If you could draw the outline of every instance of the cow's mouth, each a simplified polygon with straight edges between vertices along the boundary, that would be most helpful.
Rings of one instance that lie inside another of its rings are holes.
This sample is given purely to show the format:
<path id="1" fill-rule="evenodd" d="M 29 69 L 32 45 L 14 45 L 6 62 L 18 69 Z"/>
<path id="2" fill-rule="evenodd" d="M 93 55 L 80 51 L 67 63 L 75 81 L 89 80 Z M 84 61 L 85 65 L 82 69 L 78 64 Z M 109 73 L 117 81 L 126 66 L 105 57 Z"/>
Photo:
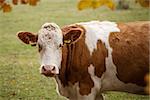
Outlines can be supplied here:
<path id="1" fill-rule="evenodd" d="M 47 77 L 54 77 L 55 75 L 55 74 L 48 72 L 50 73 L 46 72 L 42 72 L 41 74 Z"/>

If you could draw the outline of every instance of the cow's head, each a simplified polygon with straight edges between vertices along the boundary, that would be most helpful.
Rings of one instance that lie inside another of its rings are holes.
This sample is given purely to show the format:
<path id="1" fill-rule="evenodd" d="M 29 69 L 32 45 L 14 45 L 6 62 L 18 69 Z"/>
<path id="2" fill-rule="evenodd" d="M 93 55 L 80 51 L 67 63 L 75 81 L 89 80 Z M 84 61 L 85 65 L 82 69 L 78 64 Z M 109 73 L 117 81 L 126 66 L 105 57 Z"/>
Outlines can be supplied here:
<path id="1" fill-rule="evenodd" d="M 59 69 L 61 68 L 62 54 L 62 49 L 63 45 L 68 44 L 75 43 L 81 35 L 82 31 L 74 27 L 74 29 L 68 30 L 63 34 L 62 31 L 59 26 L 54 23 L 46 23 L 43 25 L 42 26 L 37 35 L 34 34 L 30 32 L 19 32 L 18 35 L 19 39 L 25 43 L 26 44 L 28 44 L 32 46 L 38 46 L 38 50 L 40 54 L 41 59 L 41 63 L 40 72 L 46 76 L 54 76 L 58 74 L 59 74 Z"/>

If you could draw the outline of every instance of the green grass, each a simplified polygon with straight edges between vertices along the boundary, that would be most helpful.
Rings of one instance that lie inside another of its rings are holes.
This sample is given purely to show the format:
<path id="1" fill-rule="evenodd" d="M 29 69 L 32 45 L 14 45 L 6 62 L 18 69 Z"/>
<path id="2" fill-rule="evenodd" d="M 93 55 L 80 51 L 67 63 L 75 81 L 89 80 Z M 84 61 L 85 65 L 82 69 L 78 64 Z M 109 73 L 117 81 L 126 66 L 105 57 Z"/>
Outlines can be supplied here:
<path id="1" fill-rule="evenodd" d="M 36 47 L 27 46 L 23 44 L 17 39 L 16 34 L 19 31 L 30 31 L 36 33 L 43 23 L 48 22 L 55 22 L 62 27 L 63 25 L 77 22 L 95 20 L 107 20 L 119 22 L 124 22 L 142 20 L 149 20 L 148 14 L 150 9 L 146 9 L 134 4 L 133 1 L 130 1 L 131 7 L 129 10 L 120 10 L 112 11 L 105 7 L 99 8 L 95 10 L 91 9 L 86 10 L 82 11 L 78 11 L 76 7 L 77 1 L 75 0 L 41 0 L 39 4 L 35 7 L 20 5 L 14 7 L 12 12 L 8 13 L 4 13 L 0 12 L 0 100 L 64 100 L 64 98 L 58 95 L 55 90 L 55 83 L 53 79 L 44 77 L 45 76 L 40 75 L 39 70 L 39 56 Z M 148 96 L 143 96 L 124 93 L 117 93 L 113 92 L 109 93 L 109 92 L 105 94 L 107 100 L 148 100 Z"/>

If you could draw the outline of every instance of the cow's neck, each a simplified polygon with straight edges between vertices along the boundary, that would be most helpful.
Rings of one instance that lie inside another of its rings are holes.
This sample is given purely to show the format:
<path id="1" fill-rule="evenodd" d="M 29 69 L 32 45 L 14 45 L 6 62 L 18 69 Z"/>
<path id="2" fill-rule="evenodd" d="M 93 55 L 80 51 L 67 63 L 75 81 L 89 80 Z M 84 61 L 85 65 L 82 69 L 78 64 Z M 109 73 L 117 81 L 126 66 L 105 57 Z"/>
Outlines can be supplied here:
<path id="1" fill-rule="evenodd" d="M 70 82 L 74 84 L 75 83 L 78 81 L 79 81 L 79 79 L 78 75 L 75 74 L 80 74 L 78 72 L 80 71 L 78 70 L 83 70 L 84 72 L 83 66 L 82 64 L 86 63 L 83 61 L 89 62 L 91 61 L 84 60 L 80 60 L 84 58 L 85 60 L 85 58 L 89 60 L 90 54 L 86 45 L 85 44 L 85 36 L 82 36 L 78 41 L 78 42 L 71 44 L 64 45 L 62 49 L 62 60 L 60 72 L 59 78 L 64 86 L 69 84 L 67 83 Z M 88 67 L 88 62 L 86 66 Z M 86 56 L 88 57 L 85 57 Z M 86 71 L 86 68 L 85 69 Z"/>
<path id="2" fill-rule="evenodd" d="M 73 52 L 73 48 L 74 44 L 70 44 L 72 45 L 64 45 L 64 47 L 62 49 L 62 59 L 60 73 L 58 77 L 63 85 L 65 86 L 68 85 L 68 74 L 70 71 L 69 72 L 71 65 L 71 63 L 73 59 L 72 52 Z"/>

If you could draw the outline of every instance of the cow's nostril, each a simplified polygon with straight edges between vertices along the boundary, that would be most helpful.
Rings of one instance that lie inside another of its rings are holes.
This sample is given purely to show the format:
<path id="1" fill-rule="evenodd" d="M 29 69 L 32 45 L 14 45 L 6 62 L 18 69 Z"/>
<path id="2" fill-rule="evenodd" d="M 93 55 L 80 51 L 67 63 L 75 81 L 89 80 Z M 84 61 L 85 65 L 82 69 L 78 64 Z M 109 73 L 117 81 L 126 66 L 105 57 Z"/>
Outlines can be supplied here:
<path id="1" fill-rule="evenodd" d="M 43 65 L 42 68 L 45 72 L 46 70 L 44 66 Z"/>

